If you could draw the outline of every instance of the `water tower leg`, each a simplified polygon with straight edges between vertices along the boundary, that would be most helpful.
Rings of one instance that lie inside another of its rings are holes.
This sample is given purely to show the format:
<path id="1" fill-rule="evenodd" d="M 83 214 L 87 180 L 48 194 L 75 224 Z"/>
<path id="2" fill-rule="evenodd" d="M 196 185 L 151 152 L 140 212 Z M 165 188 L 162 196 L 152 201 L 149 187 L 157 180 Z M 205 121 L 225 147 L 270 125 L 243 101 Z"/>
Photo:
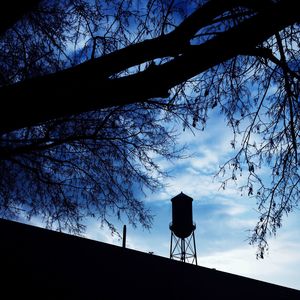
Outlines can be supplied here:
<path id="1" fill-rule="evenodd" d="M 193 234 L 193 239 L 194 253 L 195 264 L 198 265 L 197 262 L 197 256 L 196 247 L 195 236 L 194 232 L 196 231 L 193 231 L 192 236 Z"/>
<path id="2" fill-rule="evenodd" d="M 179 261 L 190 263 L 197 265 L 198 265 L 197 261 L 196 244 L 195 239 L 195 235 L 194 230 L 189 237 L 185 238 L 181 238 L 176 236 L 172 230 L 171 232 L 170 253 L 170 259 L 181 260 Z"/>
<path id="3" fill-rule="evenodd" d="M 197 259 L 196 244 L 195 236 L 195 232 L 193 231 L 189 237 L 185 238 L 183 238 L 177 237 L 173 231 L 171 231 L 170 255 L 170 259 L 181 260 L 179 261 L 190 263 L 197 265 L 198 265 Z"/>
<path id="4" fill-rule="evenodd" d="M 171 230 L 171 234 L 170 249 L 170 259 L 174 258 L 173 257 L 173 233 Z"/>
<path id="5" fill-rule="evenodd" d="M 181 239 L 177 237 L 176 236 L 173 231 L 171 231 L 171 235 L 170 252 L 170 259 L 181 259 Z"/>
<path id="6" fill-rule="evenodd" d="M 183 238 L 181 238 L 181 261 L 185 262 L 186 258 L 186 254 L 185 239 Z"/>

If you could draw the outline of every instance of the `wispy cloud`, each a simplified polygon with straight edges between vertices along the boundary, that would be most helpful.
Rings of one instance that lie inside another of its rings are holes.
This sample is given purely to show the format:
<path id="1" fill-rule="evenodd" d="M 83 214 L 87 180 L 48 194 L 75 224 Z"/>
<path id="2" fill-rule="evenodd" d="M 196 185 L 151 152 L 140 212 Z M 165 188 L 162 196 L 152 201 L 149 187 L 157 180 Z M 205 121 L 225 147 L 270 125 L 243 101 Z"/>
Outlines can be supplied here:
<path id="1" fill-rule="evenodd" d="M 90 239 L 99 241 L 115 245 L 120 246 L 122 245 L 122 241 L 118 235 L 116 234 L 112 234 L 112 233 L 109 228 L 105 226 L 101 226 L 100 223 L 92 219 L 93 220 L 88 220 L 87 225 L 87 231 L 85 235 L 85 237 Z"/>
<path id="2" fill-rule="evenodd" d="M 256 260 L 255 255 L 256 247 L 244 246 L 222 251 L 214 252 L 209 255 L 198 256 L 198 261 L 200 265 L 210 268 L 215 268 L 218 270 L 240 275 L 243 276 L 290 287 L 300 289 L 300 285 L 298 273 L 300 266 L 300 241 L 295 242 L 291 242 L 290 238 L 282 236 L 279 240 L 273 240 L 271 243 L 271 253 L 263 260 Z"/>

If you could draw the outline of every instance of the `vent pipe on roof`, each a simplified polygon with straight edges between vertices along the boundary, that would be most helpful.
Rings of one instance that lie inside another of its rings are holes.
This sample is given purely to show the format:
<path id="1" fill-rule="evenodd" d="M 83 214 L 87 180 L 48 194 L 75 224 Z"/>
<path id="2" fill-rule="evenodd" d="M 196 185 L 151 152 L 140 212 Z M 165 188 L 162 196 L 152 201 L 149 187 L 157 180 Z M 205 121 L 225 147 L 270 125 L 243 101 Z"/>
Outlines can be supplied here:
<path id="1" fill-rule="evenodd" d="M 123 232 L 122 247 L 125 248 L 126 248 L 126 225 L 124 225 L 123 228 Z"/>

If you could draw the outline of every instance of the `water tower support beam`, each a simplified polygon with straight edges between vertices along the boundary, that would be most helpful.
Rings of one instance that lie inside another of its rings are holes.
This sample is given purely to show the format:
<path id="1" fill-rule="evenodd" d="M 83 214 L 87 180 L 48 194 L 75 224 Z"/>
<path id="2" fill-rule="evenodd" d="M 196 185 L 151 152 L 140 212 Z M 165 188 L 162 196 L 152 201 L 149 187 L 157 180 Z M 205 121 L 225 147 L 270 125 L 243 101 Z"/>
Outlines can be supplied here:
<path id="1" fill-rule="evenodd" d="M 196 246 L 195 237 L 195 233 L 194 230 L 192 234 L 193 236 L 193 240 L 194 250 L 194 254 L 195 264 L 198 265 L 197 262 L 197 257 Z"/>
<path id="2" fill-rule="evenodd" d="M 185 239 L 183 238 L 181 238 L 181 261 L 185 262 L 186 254 Z"/>
<path id="3" fill-rule="evenodd" d="M 170 254 L 170 259 L 172 259 L 179 260 L 183 262 L 187 262 L 198 265 L 197 264 L 196 246 L 195 239 L 195 235 L 194 230 L 192 233 L 189 237 L 185 238 L 181 238 L 176 236 L 172 230 L 171 229 L 171 233 Z"/>

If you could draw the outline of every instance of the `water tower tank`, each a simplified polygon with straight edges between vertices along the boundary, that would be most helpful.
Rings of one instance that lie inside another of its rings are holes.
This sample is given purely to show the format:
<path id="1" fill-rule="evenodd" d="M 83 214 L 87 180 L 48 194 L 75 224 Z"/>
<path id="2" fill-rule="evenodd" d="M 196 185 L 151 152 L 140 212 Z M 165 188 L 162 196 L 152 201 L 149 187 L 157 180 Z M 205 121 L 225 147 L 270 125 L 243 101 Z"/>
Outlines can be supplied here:
<path id="1" fill-rule="evenodd" d="M 193 199 L 190 197 L 181 192 L 181 193 L 171 199 L 172 205 L 172 222 L 170 226 L 170 228 L 174 233 L 176 236 L 183 239 L 188 237 L 195 229 L 195 225 L 193 224 L 192 211 L 192 203 Z"/>

